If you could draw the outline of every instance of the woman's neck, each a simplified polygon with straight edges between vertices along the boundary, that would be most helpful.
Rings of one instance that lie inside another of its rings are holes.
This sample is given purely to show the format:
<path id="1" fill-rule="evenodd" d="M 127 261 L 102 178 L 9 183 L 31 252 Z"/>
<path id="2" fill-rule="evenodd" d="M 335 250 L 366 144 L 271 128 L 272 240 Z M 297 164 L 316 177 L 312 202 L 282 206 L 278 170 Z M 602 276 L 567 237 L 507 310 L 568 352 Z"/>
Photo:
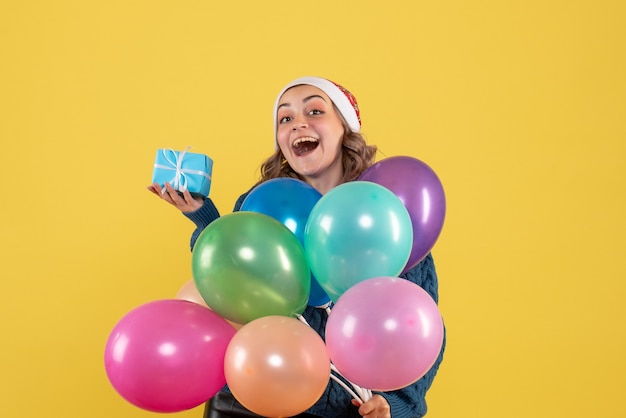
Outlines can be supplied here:
<path id="1" fill-rule="evenodd" d="M 342 173 L 338 173 L 331 176 L 309 177 L 305 177 L 305 181 L 323 195 L 333 188 L 338 185 L 342 182 Z"/>

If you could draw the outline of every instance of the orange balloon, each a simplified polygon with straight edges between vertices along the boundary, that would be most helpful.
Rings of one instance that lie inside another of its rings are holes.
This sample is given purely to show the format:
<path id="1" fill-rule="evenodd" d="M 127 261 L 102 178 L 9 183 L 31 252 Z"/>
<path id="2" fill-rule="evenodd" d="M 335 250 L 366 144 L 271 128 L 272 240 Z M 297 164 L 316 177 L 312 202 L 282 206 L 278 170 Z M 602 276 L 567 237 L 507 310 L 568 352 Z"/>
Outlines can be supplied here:
<path id="1" fill-rule="evenodd" d="M 190 301 L 204 306 L 208 308 L 208 306 L 198 291 L 193 279 L 191 279 L 184 284 L 179 290 L 176 295 L 176 298 Z"/>
<path id="2" fill-rule="evenodd" d="M 295 318 L 280 316 L 266 316 L 254 320 L 244 325 L 233 337 L 226 351 L 224 364 L 227 383 L 235 398 L 249 410 L 265 417 L 290 417 L 306 411 L 322 396 L 330 378 L 330 359 L 323 341 L 316 331 Z"/>
<path id="3" fill-rule="evenodd" d="M 206 303 L 201 295 L 198 290 L 193 279 L 191 279 L 184 284 L 179 290 L 176 295 L 176 299 L 180 299 L 190 301 L 205 307 L 211 309 Z M 243 325 L 227 320 L 225 320 L 238 330 Z"/>

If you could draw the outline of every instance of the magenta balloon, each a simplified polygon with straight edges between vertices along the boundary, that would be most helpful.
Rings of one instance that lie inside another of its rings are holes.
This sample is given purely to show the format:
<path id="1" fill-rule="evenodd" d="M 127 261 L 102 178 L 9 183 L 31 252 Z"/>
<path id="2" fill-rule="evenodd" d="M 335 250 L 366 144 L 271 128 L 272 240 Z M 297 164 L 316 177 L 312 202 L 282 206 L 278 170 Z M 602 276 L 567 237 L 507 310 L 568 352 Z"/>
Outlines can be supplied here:
<path id="1" fill-rule="evenodd" d="M 377 277 L 360 282 L 348 289 L 333 306 L 326 325 L 326 345 L 331 360 L 343 376 L 357 385 L 369 389 L 383 391 L 395 390 L 408 386 L 422 377 L 433 365 L 438 357 L 443 343 L 444 329 L 442 318 L 435 302 L 425 290 L 406 279 L 393 277 Z"/>
<path id="2" fill-rule="evenodd" d="M 113 329 L 106 343 L 104 360 L 107 375 L 115 390 L 126 400 L 137 407 L 154 412 L 178 412 L 196 407 L 211 398 L 225 385 L 224 362 L 226 348 L 237 330 L 214 312 L 193 302 L 178 299 L 153 301 L 140 306 L 126 314 Z"/>
<path id="3" fill-rule="evenodd" d="M 359 180 L 372 182 L 382 185 L 395 193 L 405 206 L 410 216 L 413 229 L 413 246 L 407 263 L 403 273 L 415 266 L 428 254 L 436 242 L 442 230 L 446 211 L 446 202 L 443 187 L 436 173 L 424 162 L 409 156 L 395 156 L 380 161 L 371 166 L 360 176 Z"/>

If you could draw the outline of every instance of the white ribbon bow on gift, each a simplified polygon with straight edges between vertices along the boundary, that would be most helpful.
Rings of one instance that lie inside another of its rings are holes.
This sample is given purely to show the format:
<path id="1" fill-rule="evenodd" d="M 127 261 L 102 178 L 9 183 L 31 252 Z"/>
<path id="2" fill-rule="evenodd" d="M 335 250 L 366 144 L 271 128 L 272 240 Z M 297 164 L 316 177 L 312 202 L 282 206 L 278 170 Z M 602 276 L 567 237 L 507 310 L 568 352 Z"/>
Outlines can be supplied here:
<path id="1" fill-rule="evenodd" d="M 168 181 L 175 190 L 182 191 L 187 190 L 187 179 L 186 174 L 191 174 L 200 175 L 211 181 L 212 177 L 207 173 L 201 170 L 182 169 L 182 164 L 186 153 L 191 147 L 189 146 L 179 153 L 177 153 L 171 149 L 163 149 L 162 151 L 164 159 L 171 165 L 154 164 L 154 167 L 160 169 L 175 170 L 175 173 L 172 179 Z M 174 156 L 174 160 L 170 159 L 168 155 L 168 152 Z M 164 187 L 161 192 L 163 194 L 167 191 Z"/>

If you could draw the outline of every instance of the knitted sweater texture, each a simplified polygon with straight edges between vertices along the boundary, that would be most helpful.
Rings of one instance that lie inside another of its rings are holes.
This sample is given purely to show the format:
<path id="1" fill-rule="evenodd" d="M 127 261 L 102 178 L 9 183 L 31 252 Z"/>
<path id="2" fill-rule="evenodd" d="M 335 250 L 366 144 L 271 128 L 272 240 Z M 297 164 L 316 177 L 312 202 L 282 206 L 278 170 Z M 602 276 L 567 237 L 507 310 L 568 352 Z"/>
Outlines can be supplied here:
<path id="1" fill-rule="evenodd" d="M 395 391 L 377 392 L 386 398 L 391 408 L 391 418 L 419 418 L 424 416 L 427 411 L 425 396 L 432 383 L 442 361 L 446 342 L 444 333 L 444 343 L 440 353 L 434 365 L 423 377 L 416 382 L 404 388 Z M 352 396 L 339 384 L 330 378 L 329 383 L 320 399 L 306 412 L 325 418 L 360 418 L 356 407 L 351 404 Z M 438 282 L 432 255 L 430 254 L 417 265 L 402 276 L 408 280 L 420 286 L 430 294 L 434 301 L 438 303 Z M 206 199 L 204 205 L 196 211 L 183 214 L 196 224 L 196 228 L 192 234 L 190 244 L 192 250 L 199 235 L 209 224 L 220 216 L 218 210 L 210 199 Z M 328 315 L 324 309 L 308 306 L 302 315 L 314 330 L 325 340 L 325 331 Z M 239 197 L 233 211 L 239 210 L 248 192 Z M 226 386 L 223 390 L 229 390 Z"/>

